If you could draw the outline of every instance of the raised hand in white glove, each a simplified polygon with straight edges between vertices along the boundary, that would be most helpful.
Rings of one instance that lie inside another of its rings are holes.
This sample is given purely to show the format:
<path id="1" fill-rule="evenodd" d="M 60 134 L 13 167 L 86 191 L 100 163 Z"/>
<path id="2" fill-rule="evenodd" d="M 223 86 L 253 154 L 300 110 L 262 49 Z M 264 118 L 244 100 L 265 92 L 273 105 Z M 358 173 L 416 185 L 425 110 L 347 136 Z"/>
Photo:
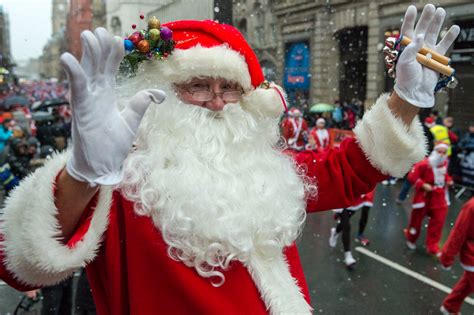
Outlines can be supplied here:
<path id="1" fill-rule="evenodd" d="M 124 56 L 123 40 L 118 37 L 113 37 L 103 28 L 97 28 L 94 33 L 87 31 L 82 32 L 81 39 L 83 55 L 80 63 L 70 53 L 64 53 L 61 57 L 61 63 L 67 73 L 70 84 L 70 99 L 72 110 L 72 157 L 67 161 L 66 170 L 71 176 L 80 181 L 87 182 L 93 185 L 114 185 L 119 183 L 123 176 L 123 162 L 129 153 L 141 120 L 151 102 L 160 103 L 165 99 L 165 92 L 158 90 L 144 90 L 136 94 L 124 110 L 120 112 L 117 106 L 117 98 L 115 90 L 115 79 L 120 63 Z"/>
<path id="2" fill-rule="evenodd" d="M 396 67 L 396 80 L 394 89 L 400 98 L 415 106 L 423 108 L 429 108 L 434 106 L 434 90 L 438 81 L 439 73 L 435 71 L 423 66 L 415 60 L 419 50 L 424 46 L 444 55 L 459 34 L 460 30 L 459 26 L 453 25 L 437 45 L 437 41 L 446 13 L 444 9 L 440 8 L 435 9 L 434 5 L 427 3 L 415 28 L 415 22 L 417 14 L 417 9 L 414 5 L 409 6 L 406 12 L 401 29 L 401 34 L 412 39 L 412 43 L 405 48 L 399 57 Z"/>

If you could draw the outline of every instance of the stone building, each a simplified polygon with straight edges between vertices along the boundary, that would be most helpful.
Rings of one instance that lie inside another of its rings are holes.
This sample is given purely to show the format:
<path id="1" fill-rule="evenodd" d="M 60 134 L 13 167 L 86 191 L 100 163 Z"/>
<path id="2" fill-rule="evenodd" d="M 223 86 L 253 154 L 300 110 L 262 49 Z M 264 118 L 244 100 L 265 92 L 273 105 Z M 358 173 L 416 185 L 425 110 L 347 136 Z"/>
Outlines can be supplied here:
<path id="1" fill-rule="evenodd" d="M 80 33 L 85 30 L 92 30 L 100 26 L 106 26 L 106 4 L 105 0 L 69 0 L 69 11 L 67 19 L 66 36 L 68 51 L 72 53 L 76 58 L 80 58 L 82 53 L 81 50 Z"/>
<path id="2" fill-rule="evenodd" d="M 366 106 L 370 106 L 381 93 L 390 90 L 393 85 L 393 80 L 387 77 L 384 70 L 383 54 L 381 52 L 386 35 L 398 31 L 406 8 L 412 1 L 385 0 L 381 1 L 319 0 L 235 0 L 233 11 L 234 25 L 241 30 L 257 53 L 267 78 L 283 84 L 293 105 L 301 106 L 321 102 L 332 103 L 337 99 L 350 101 L 354 98 L 361 100 Z M 468 105 L 474 98 L 474 91 L 467 86 L 474 86 L 474 5 L 472 1 L 440 0 L 436 4 L 444 7 L 447 11 L 446 24 L 460 24 L 463 30 L 453 49 L 448 54 L 452 59 L 452 66 L 456 69 L 460 84 L 458 88 L 446 94 L 438 94 L 436 107 L 443 114 L 453 115 L 458 124 L 464 127 L 469 120 L 474 120 L 474 108 Z M 420 11 L 428 1 L 418 1 L 415 4 Z"/>
<path id="3" fill-rule="evenodd" d="M 59 57 L 67 49 L 65 35 L 68 10 L 68 0 L 57 0 L 52 2 L 52 35 L 43 49 L 43 53 L 40 58 L 39 69 L 41 78 L 61 78 L 65 76 L 59 62 Z"/>
<path id="4" fill-rule="evenodd" d="M 141 0 L 133 2 L 121 0 L 108 0 L 107 5 L 107 26 L 109 30 L 116 35 L 121 36 L 128 36 L 134 31 L 131 24 L 136 24 L 138 28 L 145 28 L 147 19 L 156 16 L 163 23 L 176 20 L 185 19 L 194 19 L 198 20 L 211 19 L 215 19 L 228 24 L 232 24 L 232 0 Z M 144 21 L 140 20 L 139 15 L 144 15 Z"/>
<path id="5" fill-rule="evenodd" d="M 12 61 L 11 50 L 10 37 L 9 22 L 8 13 L 4 9 L 2 5 L 0 5 L 0 92 L 4 90 L 9 89 L 7 83 L 13 79 L 12 75 L 13 59 Z"/>

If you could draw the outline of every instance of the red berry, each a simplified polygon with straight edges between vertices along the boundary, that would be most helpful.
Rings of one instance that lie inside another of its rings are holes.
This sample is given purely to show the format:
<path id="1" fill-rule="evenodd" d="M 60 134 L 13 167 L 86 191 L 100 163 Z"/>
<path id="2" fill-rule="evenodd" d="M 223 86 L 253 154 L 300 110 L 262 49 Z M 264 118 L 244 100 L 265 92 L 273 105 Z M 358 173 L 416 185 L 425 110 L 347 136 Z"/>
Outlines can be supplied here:
<path id="1" fill-rule="evenodd" d="M 144 15 L 140 15 L 140 19 L 144 20 L 142 19 L 144 19 Z"/>
<path id="2" fill-rule="evenodd" d="M 132 29 L 136 29 L 137 25 L 136 27 L 136 24 L 132 24 Z"/>

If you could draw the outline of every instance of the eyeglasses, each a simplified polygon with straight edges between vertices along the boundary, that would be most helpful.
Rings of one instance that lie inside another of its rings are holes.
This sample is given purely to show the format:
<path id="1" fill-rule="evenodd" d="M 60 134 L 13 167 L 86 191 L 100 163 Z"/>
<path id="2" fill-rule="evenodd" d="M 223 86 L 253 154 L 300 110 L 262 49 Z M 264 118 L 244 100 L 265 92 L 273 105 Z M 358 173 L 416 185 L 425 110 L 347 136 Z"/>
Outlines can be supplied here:
<path id="1" fill-rule="evenodd" d="M 202 102 L 207 102 L 213 100 L 215 96 L 221 96 L 224 102 L 235 102 L 239 101 L 242 95 L 242 91 L 236 90 L 232 90 L 221 93 L 216 93 L 213 91 L 204 90 L 201 90 L 197 91 L 188 91 L 192 96 L 195 101 Z"/>

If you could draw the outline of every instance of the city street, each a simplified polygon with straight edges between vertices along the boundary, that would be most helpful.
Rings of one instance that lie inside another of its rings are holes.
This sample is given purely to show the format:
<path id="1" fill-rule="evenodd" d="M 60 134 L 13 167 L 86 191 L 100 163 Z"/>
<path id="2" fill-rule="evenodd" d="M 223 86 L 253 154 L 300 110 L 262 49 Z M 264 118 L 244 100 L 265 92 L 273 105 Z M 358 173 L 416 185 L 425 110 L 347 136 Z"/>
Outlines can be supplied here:
<path id="1" fill-rule="evenodd" d="M 316 309 L 314 313 L 339 314 L 440 314 L 439 309 L 442 301 L 447 294 L 431 284 L 427 284 L 389 266 L 354 249 L 353 254 L 358 261 L 354 271 L 347 270 L 344 265 L 342 244 L 340 239 L 335 249 L 328 246 L 328 241 L 331 227 L 335 225 L 332 212 L 309 214 L 299 246 L 302 261 L 311 294 L 312 304 Z M 424 248 L 424 233 L 420 237 L 417 250 L 411 251 L 406 248 L 402 230 L 408 222 L 410 211 L 410 202 L 406 201 L 403 205 L 397 205 L 394 201 L 399 190 L 400 183 L 394 186 L 384 186 L 379 184 L 365 235 L 372 241 L 367 250 L 447 287 L 452 288 L 464 271 L 456 262 L 451 271 L 442 270 L 436 258 L 426 255 Z M 468 194 L 467 192 L 462 200 L 451 198 L 452 203 L 443 232 L 443 241 L 445 241 L 460 209 Z M 474 301 L 472 298 L 469 305 L 465 300 L 461 314 L 474 314 Z M 351 219 L 353 235 L 357 234 L 359 213 Z M 355 248 L 361 245 L 352 241 L 351 246 Z"/>
<path id="2" fill-rule="evenodd" d="M 407 223 L 411 204 L 407 201 L 402 205 L 397 205 L 394 201 L 401 183 L 394 186 L 378 186 L 366 233 L 371 242 L 369 247 L 360 249 L 360 244 L 353 242 L 353 253 L 358 262 L 354 270 L 350 271 L 344 267 L 342 244 L 339 242 L 335 249 L 329 247 L 328 242 L 330 228 L 335 224 L 332 212 L 317 213 L 308 215 L 303 234 L 299 242 L 300 253 L 310 291 L 315 313 L 340 314 L 439 314 L 439 308 L 442 301 L 447 294 L 441 290 L 451 288 L 462 274 L 462 270 L 457 263 L 450 271 L 442 270 L 436 259 L 426 254 L 423 247 L 424 233 L 418 244 L 417 250 L 411 251 L 405 247 L 402 229 Z M 0 315 L 12 313 L 21 298 L 22 294 L 10 288 L 3 283 L 0 287 Z M 452 204 L 444 230 L 443 241 L 446 239 L 460 209 L 468 194 L 461 199 L 452 198 Z M 474 314 L 474 298 L 464 302 L 462 314 Z M 352 218 L 352 231 L 354 235 L 357 232 L 359 213 Z"/>

